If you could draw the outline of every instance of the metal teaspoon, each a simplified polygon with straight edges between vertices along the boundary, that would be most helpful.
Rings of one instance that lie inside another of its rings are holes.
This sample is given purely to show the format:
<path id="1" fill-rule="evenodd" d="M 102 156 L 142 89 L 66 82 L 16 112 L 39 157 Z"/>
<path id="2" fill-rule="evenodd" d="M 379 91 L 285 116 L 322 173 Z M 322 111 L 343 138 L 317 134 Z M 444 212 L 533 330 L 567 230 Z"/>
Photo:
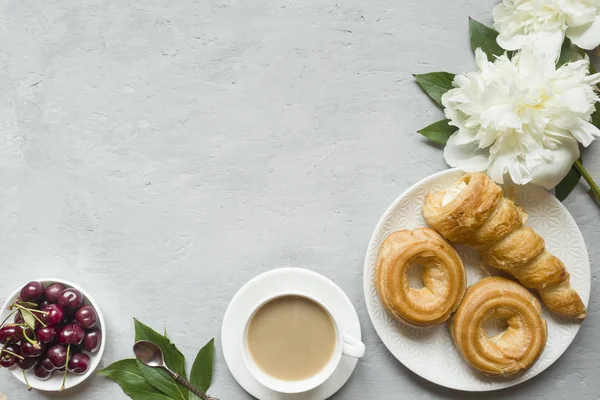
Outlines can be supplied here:
<path id="1" fill-rule="evenodd" d="M 219 400 L 209 396 L 193 386 L 190 382 L 183 378 L 177 373 L 167 367 L 164 361 L 164 355 L 160 347 L 153 343 L 148 341 L 137 341 L 133 347 L 134 353 L 137 359 L 145 365 L 154 368 L 161 368 L 167 371 L 172 377 L 175 380 L 202 399 L 205 400 Z"/>

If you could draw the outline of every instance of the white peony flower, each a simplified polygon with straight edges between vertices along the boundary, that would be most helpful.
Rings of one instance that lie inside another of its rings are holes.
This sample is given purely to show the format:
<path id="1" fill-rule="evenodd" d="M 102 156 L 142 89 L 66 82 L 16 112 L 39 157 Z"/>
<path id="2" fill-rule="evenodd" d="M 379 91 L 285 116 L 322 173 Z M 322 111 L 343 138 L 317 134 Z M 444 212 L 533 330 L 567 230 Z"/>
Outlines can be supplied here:
<path id="1" fill-rule="evenodd" d="M 592 86 L 600 81 L 600 74 L 589 75 L 589 60 L 582 60 L 566 64 L 556 70 L 553 59 L 541 55 L 528 46 L 510 60 L 505 54 L 491 63 L 479 48 L 476 52 L 476 61 L 480 71 L 456 76 L 453 82 L 454 88 L 445 93 L 442 98 L 446 116 L 458 130 L 449 139 L 443 153 L 448 164 L 470 172 L 485 171 L 496 182 L 502 183 L 506 173 L 517 184 L 536 183 L 549 189 L 557 185 L 566 174 L 579 155 L 578 141 L 586 147 L 600 134 L 600 130 L 589 122 L 599 99 Z"/>
<path id="2" fill-rule="evenodd" d="M 504 0 L 493 10 L 494 28 L 500 33 L 496 40 L 500 46 L 507 50 L 518 50 L 533 43 L 542 51 L 555 59 L 560 55 L 560 48 L 566 35 L 576 46 L 590 51 L 600 45 L 600 0 Z"/>

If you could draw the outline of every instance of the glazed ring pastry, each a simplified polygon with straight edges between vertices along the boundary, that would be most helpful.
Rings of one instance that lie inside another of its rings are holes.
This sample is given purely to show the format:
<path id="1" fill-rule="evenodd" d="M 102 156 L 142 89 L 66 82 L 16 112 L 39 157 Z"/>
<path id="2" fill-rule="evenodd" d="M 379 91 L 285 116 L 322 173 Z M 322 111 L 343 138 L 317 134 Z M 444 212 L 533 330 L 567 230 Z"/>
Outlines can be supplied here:
<path id="1" fill-rule="evenodd" d="M 541 306 L 538 300 L 526 289 L 517 283 L 502 277 L 487 277 L 470 286 L 467 290 L 463 300 L 450 323 L 450 333 L 457 348 L 464 359 L 471 367 L 490 376 L 510 376 L 527 370 L 538 358 L 544 349 L 547 338 L 547 325 L 541 314 Z M 483 326 L 492 318 L 506 320 L 508 328 L 495 336 L 488 336 Z"/>
<path id="2" fill-rule="evenodd" d="M 461 260 L 455 249 L 430 227 L 412 230 L 400 230 L 389 235 L 381 245 L 375 271 L 375 285 L 382 303 L 388 312 L 399 320 L 414 326 L 432 326 L 446 321 L 458 306 L 464 294 L 466 286 L 465 270 Z M 422 279 L 424 287 L 418 289 L 410 287 L 408 270 L 417 265 L 423 266 Z"/>

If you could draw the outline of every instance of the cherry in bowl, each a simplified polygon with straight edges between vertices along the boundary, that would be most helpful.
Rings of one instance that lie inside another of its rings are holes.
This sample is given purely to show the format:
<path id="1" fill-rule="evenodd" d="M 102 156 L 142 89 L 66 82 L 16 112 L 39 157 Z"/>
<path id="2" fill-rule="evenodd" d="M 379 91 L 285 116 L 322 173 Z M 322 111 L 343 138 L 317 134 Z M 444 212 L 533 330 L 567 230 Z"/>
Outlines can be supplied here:
<path id="1" fill-rule="evenodd" d="M 66 375 L 65 389 L 76 386 L 92 375 L 99 363 L 104 350 L 105 326 L 102 314 L 97 304 L 83 288 L 59 279 L 42 279 L 21 285 L 8 299 L 0 311 L 0 321 L 6 320 L 5 325 L 10 325 L 7 330 L 0 326 L 0 339 L 5 341 L 0 344 L 0 348 L 6 344 L 14 346 L 15 352 L 20 358 L 11 355 L 2 362 L 10 369 L 0 368 L 0 375 L 11 373 L 24 384 L 24 374 L 33 388 L 45 391 L 59 391 Z M 25 322 L 21 313 L 7 308 L 18 300 L 21 306 L 35 310 L 35 331 L 24 326 L 32 321 L 30 315 L 25 315 Z M 37 346 L 29 343 L 28 338 L 35 342 Z M 15 329 L 15 325 L 21 325 L 19 329 Z M 69 355 L 68 362 L 66 355 L 68 349 Z M 0 380 L 5 380 L 3 375 Z"/>

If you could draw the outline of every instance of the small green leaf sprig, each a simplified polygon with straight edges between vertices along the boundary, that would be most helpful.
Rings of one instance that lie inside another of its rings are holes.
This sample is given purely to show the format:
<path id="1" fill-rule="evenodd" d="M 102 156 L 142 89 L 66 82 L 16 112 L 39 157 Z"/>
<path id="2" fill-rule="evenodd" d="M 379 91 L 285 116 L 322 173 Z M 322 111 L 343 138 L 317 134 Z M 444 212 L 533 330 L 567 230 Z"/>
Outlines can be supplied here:
<path id="1" fill-rule="evenodd" d="M 470 44 L 473 51 L 479 48 L 484 52 L 489 60 L 504 54 L 505 50 L 500 47 L 496 40 L 499 32 L 477 21 L 469 18 L 469 27 Z M 590 192 L 595 201 L 600 205 L 600 189 L 584 166 L 581 157 L 573 165 L 569 172 L 555 188 L 556 197 L 562 202 L 572 191 L 583 176 L 590 188 Z M 444 108 L 441 99 L 443 94 L 453 88 L 452 83 L 456 75 L 448 72 L 431 72 L 433 73 L 417 74 L 413 75 L 421 88 L 439 107 Z M 450 136 L 456 132 L 458 128 L 449 124 L 449 119 L 442 119 L 418 131 L 422 135 L 438 145 L 445 146 Z M 561 47 L 561 53 L 557 63 L 557 68 L 571 61 L 574 54 L 579 51 L 583 57 L 584 51 L 571 44 L 573 43 L 566 37 Z M 600 104 L 596 103 L 596 110 L 592 115 L 592 124 L 600 129 Z M 595 69 L 590 62 L 590 73 L 596 73 Z M 513 52 L 506 52 L 508 57 L 512 58 Z"/>
<path id="2" fill-rule="evenodd" d="M 145 366 L 136 359 L 124 359 L 114 363 L 98 372 L 98 374 L 105 376 L 119 384 L 126 395 L 133 400 L 200 400 L 200 398 L 172 379 L 170 375 L 164 370 Z M 144 340 L 154 343 L 162 349 L 166 365 L 187 380 L 185 357 L 170 340 L 165 332 L 161 334 L 134 318 L 135 334 L 135 341 Z M 192 366 L 189 382 L 205 393 L 211 385 L 212 379 L 214 356 L 214 339 L 211 339 L 198 353 Z"/>

